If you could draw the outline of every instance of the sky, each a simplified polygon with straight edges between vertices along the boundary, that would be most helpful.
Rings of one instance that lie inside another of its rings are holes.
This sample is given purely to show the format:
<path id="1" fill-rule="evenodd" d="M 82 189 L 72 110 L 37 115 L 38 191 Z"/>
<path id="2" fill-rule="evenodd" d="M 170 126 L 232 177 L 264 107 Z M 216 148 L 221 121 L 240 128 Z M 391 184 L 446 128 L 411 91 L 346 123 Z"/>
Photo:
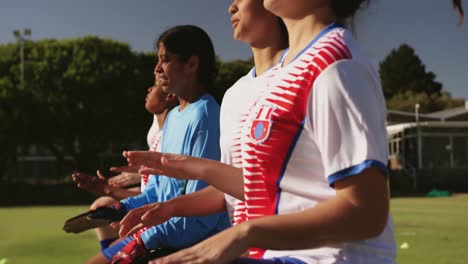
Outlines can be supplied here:
<path id="1" fill-rule="evenodd" d="M 251 52 L 249 47 L 234 40 L 227 10 L 231 0 L 0 0 L 0 44 L 14 42 L 13 30 L 31 28 L 33 40 L 48 38 L 60 39 L 94 35 L 129 43 L 134 51 L 154 51 L 153 46 L 154 40 L 165 30 L 173 26 L 183 24 L 194 24 L 206 30 L 212 39 L 218 56 L 225 61 L 251 58 Z M 428 71 L 435 72 L 437 81 L 443 83 L 443 89 L 451 93 L 453 97 L 468 99 L 468 19 L 464 26 L 457 26 L 457 16 L 451 5 L 452 0 L 371 0 L 370 5 L 357 15 L 356 22 L 356 36 L 369 58 L 376 67 L 394 49 L 405 43 L 413 47 Z M 468 10 L 468 4 L 465 2 L 465 10 Z"/>

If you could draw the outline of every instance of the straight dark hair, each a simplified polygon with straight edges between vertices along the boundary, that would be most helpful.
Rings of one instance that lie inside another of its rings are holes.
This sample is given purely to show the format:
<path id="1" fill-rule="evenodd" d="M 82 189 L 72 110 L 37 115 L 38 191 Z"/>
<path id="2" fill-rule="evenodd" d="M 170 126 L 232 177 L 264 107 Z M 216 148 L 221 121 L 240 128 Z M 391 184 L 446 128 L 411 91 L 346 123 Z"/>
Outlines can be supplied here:
<path id="1" fill-rule="evenodd" d="M 197 77 L 199 82 L 208 92 L 213 93 L 215 80 L 217 72 L 214 47 L 210 38 L 204 30 L 196 26 L 190 25 L 180 25 L 169 29 L 160 35 L 158 39 L 155 43 L 157 50 L 161 43 L 165 48 L 165 49 L 181 58 L 182 60 L 187 61 L 192 56 L 197 56 L 199 59 L 199 64 Z"/>
<path id="2" fill-rule="evenodd" d="M 367 6 L 368 5 L 370 0 L 331 0 L 331 7 L 338 19 L 343 20 L 344 20 L 350 17 L 353 17 L 365 2 Z"/>

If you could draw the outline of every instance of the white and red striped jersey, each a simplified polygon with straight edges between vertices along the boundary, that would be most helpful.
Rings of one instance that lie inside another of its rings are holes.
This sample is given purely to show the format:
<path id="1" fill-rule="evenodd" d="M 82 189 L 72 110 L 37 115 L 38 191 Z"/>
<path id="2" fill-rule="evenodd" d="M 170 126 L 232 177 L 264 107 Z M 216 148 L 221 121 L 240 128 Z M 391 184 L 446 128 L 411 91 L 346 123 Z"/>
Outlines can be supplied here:
<path id="1" fill-rule="evenodd" d="M 148 132 L 147 137 L 147 141 L 148 147 L 150 151 L 160 151 L 161 147 L 162 137 L 162 129 L 159 128 L 158 120 L 156 115 L 154 115 L 153 118 L 153 122 Z M 148 182 L 149 175 L 145 174 L 141 174 L 141 181 L 140 190 L 142 191 L 145 189 Z"/>
<path id="2" fill-rule="evenodd" d="M 245 199 L 248 220 L 270 215 L 296 213 L 312 207 L 337 195 L 332 184 L 338 180 L 358 174 L 366 168 L 375 166 L 385 170 L 387 161 L 387 136 L 385 126 L 386 108 L 378 76 L 371 64 L 366 60 L 349 31 L 334 24 L 328 27 L 316 38 L 290 63 L 283 67 L 279 65 L 270 71 L 274 75 L 264 79 L 264 87 L 256 98 L 243 126 L 241 136 L 241 156 L 244 175 Z M 395 249 L 391 217 L 382 235 L 369 240 L 345 243 L 334 246 L 309 250 L 281 251 L 254 249 L 250 251 L 252 257 L 269 257 L 288 256 L 295 257 L 309 263 L 394 263 Z"/>
<path id="3" fill-rule="evenodd" d="M 241 78 L 231 87 L 226 91 L 221 105 L 220 116 L 220 138 L 221 162 L 231 165 L 238 168 L 242 168 L 241 145 L 241 138 L 242 128 L 250 111 L 254 101 L 265 86 L 260 84 L 270 77 L 275 75 L 268 71 L 257 77 L 254 67 L 246 75 Z M 244 202 L 226 194 L 226 203 L 232 224 L 236 225 L 246 220 L 246 215 Z"/>

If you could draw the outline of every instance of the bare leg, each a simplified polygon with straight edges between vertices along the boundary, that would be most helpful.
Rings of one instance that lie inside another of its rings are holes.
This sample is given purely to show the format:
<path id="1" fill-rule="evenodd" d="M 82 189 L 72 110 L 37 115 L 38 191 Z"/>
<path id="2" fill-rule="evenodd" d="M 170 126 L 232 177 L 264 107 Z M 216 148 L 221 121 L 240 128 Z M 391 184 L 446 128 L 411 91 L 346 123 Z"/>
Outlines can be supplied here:
<path id="1" fill-rule="evenodd" d="M 89 259 L 86 263 L 87 264 L 101 264 L 110 263 L 110 262 L 103 253 L 104 252 L 99 252 L 94 256 Z M 117 250 L 114 248 L 109 252 L 106 253 L 109 254 L 114 254 L 110 252 L 116 251 L 120 250 L 125 244 L 120 244 L 117 248 Z M 110 245 L 110 247 L 114 246 L 118 246 L 116 244 L 122 241 L 123 239 L 124 238 L 120 238 L 116 240 Z M 107 250 L 110 248 L 106 249 Z"/>
<path id="2" fill-rule="evenodd" d="M 117 238 L 119 237 L 118 232 L 118 230 L 114 229 L 107 225 L 106 226 L 95 228 L 96 234 L 99 241 L 100 241 Z M 97 207 L 106 206 L 110 206 L 114 204 L 118 201 L 110 197 L 104 196 L 95 200 L 93 204 L 91 205 L 91 209 L 96 209 Z"/>
<path id="3" fill-rule="evenodd" d="M 98 253 L 98 254 L 94 256 L 85 263 L 88 264 L 105 264 L 109 263 L 109 262 L 105 256 L 101 253 Z"/>

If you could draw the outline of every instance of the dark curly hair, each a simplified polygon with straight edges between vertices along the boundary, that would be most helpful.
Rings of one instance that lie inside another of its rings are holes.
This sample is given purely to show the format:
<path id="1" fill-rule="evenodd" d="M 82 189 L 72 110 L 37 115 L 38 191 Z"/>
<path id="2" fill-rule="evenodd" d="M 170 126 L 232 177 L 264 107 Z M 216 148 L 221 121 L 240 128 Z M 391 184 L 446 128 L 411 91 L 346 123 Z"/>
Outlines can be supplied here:
<path id="1" fill-rule="evenodd" d="M 330 2 L 331 8 L 334 12 L 338 19 L 345 19 L 351 17 L 353 17 L 357 11 L 361 8 L 364 3 L 368 5 L 370 0 L 331 0 Z"/>

